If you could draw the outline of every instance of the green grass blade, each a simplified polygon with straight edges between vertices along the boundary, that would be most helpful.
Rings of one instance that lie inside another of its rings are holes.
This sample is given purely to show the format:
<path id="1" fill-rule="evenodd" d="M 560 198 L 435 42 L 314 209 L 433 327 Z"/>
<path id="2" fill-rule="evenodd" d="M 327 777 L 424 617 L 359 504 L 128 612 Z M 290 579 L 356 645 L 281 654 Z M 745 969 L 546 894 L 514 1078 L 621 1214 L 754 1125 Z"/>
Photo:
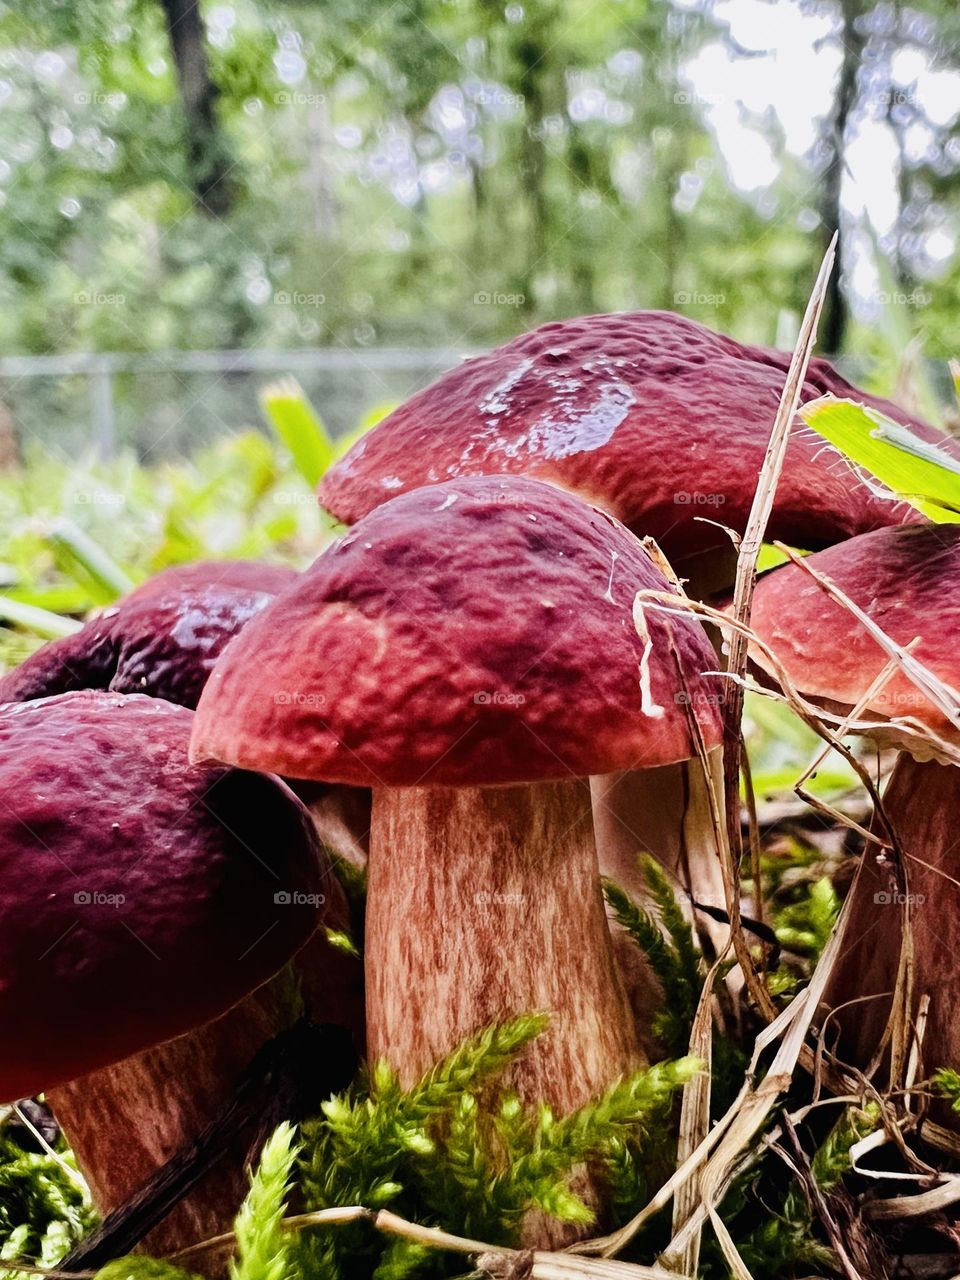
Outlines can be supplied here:
<path id="1" fill-rule="evenodd" d="M 78 569 L 84 580 L 91 582 L 104 601 L 108 602 L 131 591 L 135 584 L 118 563 L 83 530 L 65 517 L 54 522 L 49 531 L 48 538 L 66 570 L 76 577 Z"/>
<path id="2" fill-rule="evenodd" d="M 264 414 L 276 434 L 289 451 L 297 469 L 309 486 L 315 487 L 330 465 L 334 454 L 333 443 L 325 426 L 296 380 L 288 378 L 264 387 L 259 396 Z"/>
<path id="3" fill-rule="evenodd" d="M 8 596 L 0 596 L 0 621 L 24 628 L 45 639 L 57 639 L 73 634 L 81 628 L 82 624 L 74 619 L 13 599 Z"/>
<path id="4" fill-rule="evenodd" d="M 895 494 L 912 505 L 936 523 L 960 523 L 960 463 L 954 458 L 873 410 L 852 402 L 826 397 L 803 406 L 799 411 L 806 423 L 851 461 L 867 470 Z"/>

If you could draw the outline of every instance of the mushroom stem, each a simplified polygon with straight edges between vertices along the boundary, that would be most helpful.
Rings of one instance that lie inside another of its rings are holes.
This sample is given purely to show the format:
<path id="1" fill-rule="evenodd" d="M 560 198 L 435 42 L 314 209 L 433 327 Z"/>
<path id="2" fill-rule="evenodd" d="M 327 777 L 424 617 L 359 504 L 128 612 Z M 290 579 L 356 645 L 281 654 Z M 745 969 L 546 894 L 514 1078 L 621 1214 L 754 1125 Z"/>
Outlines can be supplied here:
<path id="1" fill-rule="evenodd" d="M 875 1055 L 888 1018 L 899 969 L 905 913 L 909 915 L 912 937 L 912 998 L 909 1013 L 911 1035 L 920 999 L 927 994 L 930 1004 L 922 1046 L 921 1079 L 943 1065 L 954 1067 L 960 1059 L 960 1012 L 956 999 L 960 950 L 960 846 L 955 829 L 960 808 L 960 769 L 933 762 L 918 762 L 904 752 L 900 755 L 882 797 L 884 813 L 899 841 L 906 860 L 906 897 L 889 856 L 874 845 L 867 846 L 851 890 L 839 955 L 823 1002 L 826 1007 L 840 1010 L 848 1001 L 859 1001 L 840 1011 L 830 1023 L 841 1030 L 839 1053 L 843 1059 L 864 1068 Z M 958 1117 L 945 1106 L 936 1118 L 958 1129 Z"/>
<path id="2" fill-rule="evenodd" d="M 677 888 L 687 914 L 701 933 L 706 933 L 717 952 L 727 943 L 728 927 L 692 910 L 691 901 L 725 909 L 725 896 L 722 869 L 710 806 L 708 787 L 722 785 L 722 747 L 718 747 L 707 753 L 712 777 L 709 783 L 698 759 L 660 767 L 594 776 L 590 781 L 600 871 L 641 904 L 650 900 L 639 857 L 646 851 L 660 862 Z M 641 1040 L 650 1052 L 656 1051 L 650 1032 L 652 1017 L 663 997 L 658 982 L 636 946 L 617 925 L 612 925 L 617 962 L 633 1008 Z"/>
<path id="3" fill-rule="evenodd" d="M 125 1204 L 157 1170 L 200 1133 L 229 1092 L 232 1083 L 262 1045 L 290 1025 L 291 1018 L 282 1014 L 280 975 L 216 1021 L 176 1039 L 48 1091 L 48 1101 L 72 1149 L 99 1211 L 105 1215 Z M 245 1160 L 250 1131 L 237 1135 L 230 1151 L 143 1241 L 143 1250 L 159 1257 L 229 1228 L 246 1188 Z"/>
<path id="4" fill-rule="evenodd" d="M 596 1095 L 614 1079 L 642 1063 L 629 1006 L 614 965 L 600 888 L 588 785 L 584 779 L 491 788 L 385 788 L 374 791 L 366 934 L 367 1025 L 370 1056 L 387 1058 L 407 1087 L 466 1037 L 489 1024 L 541 1009 L 552 1014 L 551 1027 L 529 1047 L 513 1070 L 510 1083 L 526 1101 L 546 1101 L 559 1113 L 569 1112 Z"/>
<path id="5" fill-rule="evenodd" d="M 230 1096 L 238 1078 L 263 1046 L 294 1024 L 306 1005 L 315 1021 L 329 1021 L 353 1031 L 359 1043 L 363 1029 L 350 1026 L 359 983 L 351 958 L 332 951 L 322 934 L 316 934 L 288 967 L 217 1020 L 156 1047 L 49 1090 L 45 1095 L 88 1183 L 94 1203 L 103 1216 L 127 1204 L 165 1163 L 197 1138 Z M 255 1123 L 238 1123 L 234 1141 L 216 1164 L 142 1240 L 142 1251 L 160 1257 L 229 1229 L 248 1187 L 247 1160 L 258 1129 Z M 219 1275 L 223 1270 L 223 1257 L 211 1253 L 208 1274 Z M 314 970 L 322 963 L 326 978 L 325 991 L 314 979 Z"/>

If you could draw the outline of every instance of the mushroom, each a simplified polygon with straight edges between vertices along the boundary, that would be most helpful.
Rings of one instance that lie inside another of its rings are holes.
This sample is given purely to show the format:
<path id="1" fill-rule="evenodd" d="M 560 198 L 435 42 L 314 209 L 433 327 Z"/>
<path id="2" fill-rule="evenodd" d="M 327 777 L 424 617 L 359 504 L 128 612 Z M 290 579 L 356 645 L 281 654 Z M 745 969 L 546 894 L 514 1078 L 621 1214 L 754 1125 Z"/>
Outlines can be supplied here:
<path id="1" fill-rule="evenodd" d="M 513 1081 L 523 1097 L 545 1100 L 561 1113 L 576 1108 L 641 1059 L 632 1019 L 613 961 L 601 894 L 592 822 L 588 774 L 688 758 L 691 750 L 687 710 L 676 701 L 678 661 L 697 700 L 692 707 L 712 745 L 718 729 L 706 701 L 713 652 L 696 622 L 649 613 L 647 644 L 641 641 L 631 613 L 638 590 L 668 586 L 639 544 L 615 518 L 531 478 L 479 478 L 416 490 L 378 508 L 332 546 L 223 652 L 200 701 L 191 745 L 192 757 L 374 788 L 366 930 L 368 1046 L 372 1057 L 386 1056 L 406 1085 L 466 1036 L 486 1024 L 539 1008 L 552 1012 L 552 1026 L 517 1066 Z"/>
<path id="2" fill-rule="evenodd" d="M 20 702 L 84 688 L 108 689 L 115 692 L 146 694 L 194 708 L 207 677 L 222 647 L 253 616 L 297 576 L 293 569 L 245 561 L 211 561 L 175 566 L 151 578 L 113 606 L 97 613 L 77 633 L 48 643 L 0 680 L 0 702 Z"/>
<path id="3" fill-rule="evenodd" d="M 908 899 L 904 898 L 888 848 L 868 844 L 853 885 L 835 977 L 825 999 L 842 1030 L 841 1053 L 864 1067 L 879 1047 L 897 977 L 904 907 L 909 906 L 913 935 L 913 1016 L 920 996 L 929 994 L 930 1006 L 922 1048 L 925 1070 L 960 1062 L 960 1018 L 956 1003 L 960 941 L 960 851 L 955 833 L 960 806 L 960 770 L 936 743 L 960 746 L 960 718 L 951 721 L 899 668 L 870 697 L 863 715 L 877 724 L 871 737 L 901 750 L 882 797 L 883 809 L 905 855 Z M 888 636 L 903 647 L 917 640 L 911 655 L 952 688 L 960 688 L 960 526 L 938 525 L 879 531 L 858 537 L 809 558 L 809 565 L 832 582 Z M 890 658 L 861 622 L 800 567 L 791 563 L 759 579 L 750 623 L 760 640 L 775 652 L 798 691 L 829 710 L 845 713 L 865 699 Z M 754 646 L 751 659 L 761 671 L 772 674 L 767 656 Z M 926 741 L 895 723 L 906 718 L 927 731 Z M 879 820 L 873 830 L 880 841 L 890 838 Z"/>
<path id="4" fill-rule="evenodd" d="M 232 561 L 203 561 L 174 566 L 147 580 L 117 604 L 97 613 L 75 634 L 48 643 L 0 679 L 0 703 L 25 701 L 84 688 L 108 689 L 115 692 L 145 694 L 194 708 L 214 662 L 225 644 L 278 593 L 297 578 L 295 569 L 236 559 Z M 364 865 L 369 827 L 370 793 L 339 787 L 313 786 L 297 791 L 310 810 L 324 843 L 356 867 Z"/>
<path id="5" fill-rule="evenodd" d="M 696 598 L 722 590 L 733 581 L 734 557 L 729 539 L 719 524 L 743 534 L 790 360 L 790 354 L 745 345 L 673 313 L 650 311 L 581 317 L 545 324 L 483 355 L 464 361 L 388 415 L 325 474 L 319 489 L 320 500 L 337 518 L 350 525 L 385 501 L 419 486 L 477 474 L 528 474 L 570 490 L 614 514 L 639 536 L 653 536 Z M 769 536 L 810 551 L 881 526 L 896 525 L 914 517 L 910 509 L 879 497 L 799 422 L 790 443 L 769 524 Z M 805 401 L 827 393 L 859 399 L 913 429 L 921 438 L 951 445 L 939 432 L 892 404 L 851 387 L 824 359 L 812 360 L 800 396 Z"/>
<path id="6" fill-rule="evenodd" d="M 693 596 L 701 599 L 732 583 L 736 555 L 723 526 L 744 532 L 791 356 L 741 344 L 680 316 L 660 311 L 582 317 L 544 325 L 490 352 L 462 363 L 402 405 L 362 438 L 322 479 L 320 501 L 347 525 L 403 491 L 461 476 L 508 473 L 532 475 L 578 494 L 614 514 L 639 536 L 654 536 Z M 659 771 L 597 779 L 593 793 L 600 868 L 638 898 L 646 896 L 636 854 L 645 849 L 657 857 L 693 900 L 718 907 L 726 905 L 714 837 L 703 818 L 704 786 L 701 769 L 680 764 Z M 879 497 L 799 422 L 789 445 L 769 524 L 769 536 L 810 550 L 868 530 L 912 519 L 911 509 Z M 916 431 L 923 439 L 943 441 L 938 432 L 894 406 L 851 387 L 825 360 L 814 359 L 809 368 L 801 398 L 854 395 Z M 718 926 L 705 924 L 719 942 Z"/>
<path id="7" fill-rule="evenodd" d="M 45 1091 L 101 1211 L 113 1210 L 200 1130 L 262 1044 L 290 1024 L 293 1006 L 285 965 L 304 945 L 312 949 L 311 973 L 326 961 L 326 984 L 315 981 L 306 996 L 317 1019 L 356 1020 L 344 960 L 317 931 L 320 922 L 342 923 L 346 907 L 304 807 L 278 779 L 188 763 L 187 748 L 193 716 L 189 710 L 147 696 L 81 691 L 0 708 L 0 1032 L 0 1101 Z M 206 1177 L 149 1239 L 154 1250 L 166 1251 L 227 1228 L 243 1194 L 242 1149 Z"/>

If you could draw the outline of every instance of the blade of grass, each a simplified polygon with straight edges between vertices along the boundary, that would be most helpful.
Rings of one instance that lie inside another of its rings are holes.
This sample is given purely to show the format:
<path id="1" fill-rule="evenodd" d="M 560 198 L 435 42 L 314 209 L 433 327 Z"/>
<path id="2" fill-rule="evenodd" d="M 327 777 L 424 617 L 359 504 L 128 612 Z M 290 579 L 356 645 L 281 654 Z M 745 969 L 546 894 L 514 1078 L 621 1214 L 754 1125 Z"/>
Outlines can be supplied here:
<path id="1" fill-rule="evenodd" d="M 960 522 L 960 462 L 937 446 L 918 437 L 904 427 L 874 410 L 853 402 L 827 396 L 801 406 L 800 415 L 808 425 L 851 462 L 867 470 L 898 498 L 905 500 L 936 523 Z"/>
<path id="2" fill-rule="evenodd" d="M 100 545 L 83 530 L 65 517 L 54 522 L 48 531 L 48 537 L 58 556 L 68 569 L 75 574 L 77 570 L 91 582 L 101 595 L 105 603 L 131 591 L 135 584 L 127 574 Z"/>
<path id="3" fill-rule="evenodd" d="M 62 616 L 44 609 L 15 600 L 7 596 L 0 596 L 0 621 L 6 622 L 30 631 L 48 640 L 61 638 L 73 634 L 81 628 L 82 624 L 74 619 Z"/>
<path id="4" fill-rule="evenodd" d="M 294 378 L 287 378 L 263 387 L 259 394 L 260 403 L 265 416 L 275 433 L 288 450 L 298 471 L 311 488 L 315 487 L 332 462 L 334 454 L 334 446 L 324 423 L 314 409 L 299 383 Z"/>

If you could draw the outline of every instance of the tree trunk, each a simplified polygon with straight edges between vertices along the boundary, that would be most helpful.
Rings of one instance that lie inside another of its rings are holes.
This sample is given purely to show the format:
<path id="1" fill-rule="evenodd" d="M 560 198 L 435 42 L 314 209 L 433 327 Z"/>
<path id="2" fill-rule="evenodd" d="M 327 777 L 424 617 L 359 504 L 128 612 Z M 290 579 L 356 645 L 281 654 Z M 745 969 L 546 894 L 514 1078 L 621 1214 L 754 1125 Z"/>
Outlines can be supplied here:
<path id="1" fill-rule="evenodd" d="M 161 0 L 174 59 L 187 130 L 187 157 L 190 182 L 197 205 L 211 216 L 223 217 L 232 205 L 232 193 L 229 178 L 232 163 L 216 113 L 217 90 L 210 76 L 205 39 L 205 30 L 198 0 Z"/>
<path id="2" fill-rule="evenodd" d="M 825 250 L 835 231 L 841 229 L 837 244 L 835 265 L 827 287 L 821 326 L 821 345 L 826 354 L 838 354 L 843 346 L 848 320 L 848 308 L 843 289 L 843 272 L 845 268 L 844 240 L 841 225 L 842 214 L 841 201 L 848 120 L 856 99 L 858 71 L 865 43 L 864 39 L 857 31 L 855 23 L 862 10 L 861 0 L 842 0 L 842 61 L 833 107 L 828 125 L 834 155 L 824 175 L 820 210 Z"/>

